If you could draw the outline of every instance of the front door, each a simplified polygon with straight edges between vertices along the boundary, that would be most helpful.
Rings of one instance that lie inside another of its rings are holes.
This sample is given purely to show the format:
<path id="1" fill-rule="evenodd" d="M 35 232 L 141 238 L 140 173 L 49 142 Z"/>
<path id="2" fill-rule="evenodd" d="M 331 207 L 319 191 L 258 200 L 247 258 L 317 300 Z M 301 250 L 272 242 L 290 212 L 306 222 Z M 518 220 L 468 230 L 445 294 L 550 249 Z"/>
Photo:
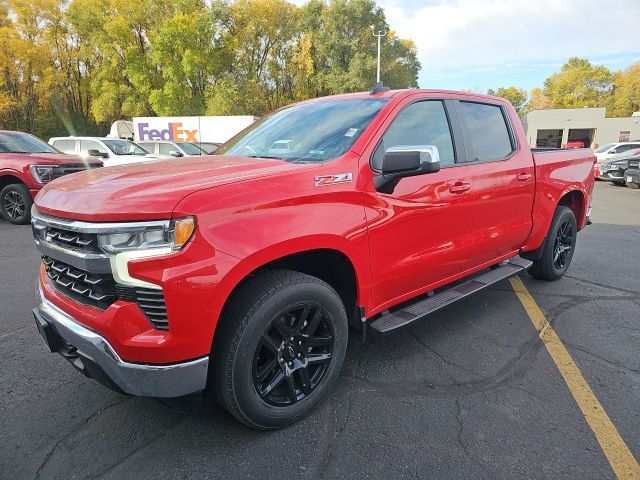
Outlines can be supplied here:
<path id="1" fill-rule="evenodd" d="M 448 102 L 431 98 L 411 97 L 398 105 L 381 129 L 384 133 L 365 150 L 362 161 L 370 161 L 370 165 L 363 166 L 361 172 L 371 174 L 365 192 L 365 207 L 370 247 L 373 310 L 378 311 L 431 289 L 437 284 L 465 270 L 471 249 L 471 233 L 473 188 L 470 168 L 463 162 L 462 144 L 455 141 L 454 131 L 458 131 L 455 117 L 447 109 Z M 438 148 L 441 165 L 439 172 L 401 179 L 392 194 L 378 193 L 373 186 L 373 177 L 380 166 L 384 153 L 390 146 L 434 145 Z"/>

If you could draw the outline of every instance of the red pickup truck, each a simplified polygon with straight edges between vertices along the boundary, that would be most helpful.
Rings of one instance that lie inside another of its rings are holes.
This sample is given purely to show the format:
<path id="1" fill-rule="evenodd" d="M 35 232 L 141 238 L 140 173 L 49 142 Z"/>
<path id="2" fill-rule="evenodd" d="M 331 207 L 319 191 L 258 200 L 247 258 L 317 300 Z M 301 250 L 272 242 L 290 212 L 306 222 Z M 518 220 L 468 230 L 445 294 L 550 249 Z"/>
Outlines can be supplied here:
<path id="1" fill-rule="evenodd" d="M 0 212 L 7 221 L 16 224 L 28 224 L 30 220 L 30 212 L 32 204 L 32 199 L 43 186 L 50 181 L 68 174 L 88 169 L 102 166 L 102 162 L 95 159 L 84 160 L 79 157 L 64 154 L 33 136 L 24 132 L 6 131 L 0 130 Z"/>
<path id="2" fill-rule="evenodd" d="M 32 225 L 36 244 L 42 255 L 34 313 L 39 330 L 52 351 L 59 352 L 86 375 L 126 394 L 168 397 L 206 390 L 243 423 L 258 429 L 278 428 L 304 416 L 325 396 L 338 375 L 347 347 L 348 324 L 358 329 L 358 335 L 388 333 L 506 277 L 528 269 L 532 276 L 551 281 L 565 274 L 574 253 L 577 232 L 588 224 L 593 181 L 594 156 L 590 150 L 531 152 L 514 108 L 503 99 L 466 93 L 428 90 L 389 91 L 377 85 L 371 92 L 321 98 L 289 106 L 263 118 L 225 144 L 215 156 L 112 167 L 55 181 L 39 193 Z"/>

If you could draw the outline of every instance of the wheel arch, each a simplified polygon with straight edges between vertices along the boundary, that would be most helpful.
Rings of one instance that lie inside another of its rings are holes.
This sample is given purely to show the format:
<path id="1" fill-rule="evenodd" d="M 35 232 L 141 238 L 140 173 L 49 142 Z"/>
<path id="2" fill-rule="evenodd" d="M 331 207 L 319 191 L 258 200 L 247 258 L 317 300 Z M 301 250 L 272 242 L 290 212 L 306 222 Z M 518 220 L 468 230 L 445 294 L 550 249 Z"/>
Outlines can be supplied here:
<path id="1" fill-rule="evenodd" d="M 342 249 L 331 247 L 324 247 L 318 246 L 314 248 L 290 250 L 285 253 L 279 248 L 280 254 L 273 256 L 273 248 L 266 252 L 259 252 L 244 260 L 239 262 L 235 268 L 226 275 L 227 281 L 220 284 L 224 300 L 220 306 L 218 319 L 213 332 L 213 344 L 225 317 L 225 310 L 230 304 L 235 295 L 243 284 L 262 272 L 270 270 L 283 269 L 298 271 L 319 278 L 327 283 L 337 292 L 341 299 L 348 317 L 355 315 L 357 306 L 363 304 L 365 294 L 367 290 L 362 278 L 363 273 L 359 271 L 351 256 Z"/>
<path id="2" fill-rule="evenodd" d="M 11 173 L 0 173 L 0 191 L 7 186 L 13 184 L 17 184 L 26 185 L 19 176 Z"/>

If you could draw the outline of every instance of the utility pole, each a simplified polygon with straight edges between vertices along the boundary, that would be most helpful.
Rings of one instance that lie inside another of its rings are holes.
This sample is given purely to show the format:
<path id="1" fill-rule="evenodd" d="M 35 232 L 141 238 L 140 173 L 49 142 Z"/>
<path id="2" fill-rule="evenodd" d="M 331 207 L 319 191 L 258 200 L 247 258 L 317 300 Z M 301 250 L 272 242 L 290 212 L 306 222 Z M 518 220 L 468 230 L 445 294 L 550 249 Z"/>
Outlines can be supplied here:
<path id="1" fill-rule="evenodd" d="M 380 66 L 381 46 L 381 38 L 386 35 L 387 31 L 380 31 L 376 32 L 375 30 L 375 26 L 371 25 L 371 29 L 374 36 L 377 37 L 377 75 L 376 82 L 380 82 Z"/>

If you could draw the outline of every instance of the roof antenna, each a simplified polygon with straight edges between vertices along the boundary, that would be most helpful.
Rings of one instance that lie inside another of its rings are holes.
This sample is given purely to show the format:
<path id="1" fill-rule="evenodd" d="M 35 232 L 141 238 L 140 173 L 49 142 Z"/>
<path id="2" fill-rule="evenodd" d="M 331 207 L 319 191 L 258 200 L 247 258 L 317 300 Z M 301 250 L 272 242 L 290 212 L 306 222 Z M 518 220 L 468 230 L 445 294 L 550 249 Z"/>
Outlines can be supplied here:
<path id="1" fill-rule="evenodd" d="M 372 95 L 379 93 L 386 92 L 390 90 L 390 88 L 384 86 L 382 81 L 378 81 L 380 82 L 376 82 L 372 88 L 369 93 Z"/>

